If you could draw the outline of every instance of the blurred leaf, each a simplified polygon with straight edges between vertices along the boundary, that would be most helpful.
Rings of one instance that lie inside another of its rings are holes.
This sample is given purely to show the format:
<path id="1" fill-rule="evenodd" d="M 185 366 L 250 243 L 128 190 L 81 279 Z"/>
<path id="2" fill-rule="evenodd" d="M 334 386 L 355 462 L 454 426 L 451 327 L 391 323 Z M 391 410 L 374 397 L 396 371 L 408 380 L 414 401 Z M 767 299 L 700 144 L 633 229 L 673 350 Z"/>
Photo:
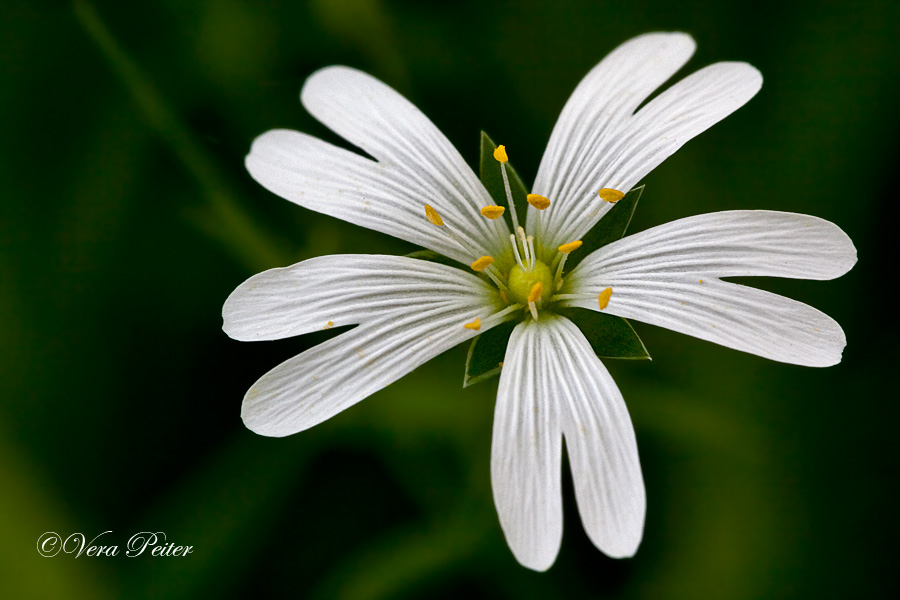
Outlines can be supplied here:
<path id="1" fill-rule="evenodd" d="M 574 307 L 556 309 L 558 313 L 568 318 L 575 323 L 584 334 L 597 356 L 603 358 L 629 359 L 636 360 L 650 360 L 651 358 L 643 343 L 627 320 L 616 316 L 602 313 L 589 309 Z"/>
<path id="2" fill-rule="evenodd" d="M 566 265 L 570 272 L 582 259 L 595 250 L 609 243 L 620 239 L 624 236 L 633 216 L 637 204 L 645 187 L 642 185 L 631 190 L 608 211 L 582 238 L 586 252 L 575 252 L 569 255 Z"/>
<path id="3" fill-rule="evenodd" d="M 406 597 L 413 590 L 420 592 L 413 597 L 423 597 L 421 593 L 460 572 L 467 563 L 476 557 L 483 561 L 488 553 L 484 539 L 491 539 L 491 530 L 494 526 L 494 515 L 482 504 L 472 506 L 462 506 L 452 513 L 434 515 L 428 524 L 416 524 L 392 531 L 357 551 L 328 575 L 313 594 L 312 598 L 336 598 L 359 600 Z"/>
<path id="4" fill-rule="evenodd" d="M 503 182 L 500 164 L 493 156 L 494 150 L 498 147 L 483 130 L 481 136 L 480 163 L 480 180 L 489 193 L 496 205 L 508 207 L 504 183 Z M 506 166 L 511 191 L 519 223 L 524 226 L 524 221 L 528 206 L 526 198 L 527 194 L 527 189 L 511 162 L 507 162 Z M 510 229 L 513 230 L 511 213 L 507 211 L 504 216 L 510 225 Z"/>
<path id="5" fill-rule="evenodd" d="M 477 336 L 473 339 L 468 352 L 463 387 L 468 387 L 489 379 L 501 373 L 502 364 L 510 336 L 517 323 L 516 321 L 507 321 Z"/>
<path id="6" fill-rule="evenodd" d="M 74 3 L 75 14 L 81 26 L 108 62 L 113 71 L 127 90 L 148 124 L 167 144 L 178 159 L 197 182 L 208 202 L 208 219 L 215 224 L 203 229 L 204 233 L 216 237 L 239 260 L 250 270 L 256 271 L 286 263 L 284 244 L 275 241 L 270 233 L 259 229 L 229 192 L 229 186 L 223 182 L 221 173 L 208 153 L 165 101 L 150 79 L 125 51 L 90 3 L 79 0 Z"/>
<path id="7" fill-rule="evenodd" d="M 397 89 L 409 88 L 409 79 L 404 55 L 398 51 L 394 30 L 390 17 L 381 0 L 312 0 L 309 4 L 312 13 L 324 29 L 337 38 L 344 44 L 357 47 L 372 64 L 391 81 L 391 85 Z"/>
<path id="8" fill-rule="evenodd" d="M 89 540 L 104 530 L 92 531 L 84 529 L 84 517 L 68 514 L 68 507 L 53 484 L 48 484 L 46 475 L 9 441 L 11 437 L 4 424 L 0 429 L 0 481 L 3 481 L 4 493 L 0 495 L 0 511 L 5 515 L 3 532 L 4 542 L 0 548 L 0 598 L 46 598 L 99 599 L 119 596 L 108 575 L 108 565 L 85 559 L 75 562 L 75 555 L 61 552 L 54 556 L 44 557 L 37 552 L 38 538 L 45 532 L 54 532 L 64 540 L 73 533 L 82 532 Z"/>

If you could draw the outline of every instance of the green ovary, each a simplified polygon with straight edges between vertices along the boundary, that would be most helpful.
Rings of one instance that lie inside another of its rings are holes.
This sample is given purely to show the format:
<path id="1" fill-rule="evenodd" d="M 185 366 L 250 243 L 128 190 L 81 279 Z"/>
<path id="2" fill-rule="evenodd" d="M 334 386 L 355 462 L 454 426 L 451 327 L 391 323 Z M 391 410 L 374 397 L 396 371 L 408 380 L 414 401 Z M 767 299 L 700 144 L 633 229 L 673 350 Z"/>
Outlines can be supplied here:
<path id="1" fill-rule="evenodd" d="M 542 284 L 542 294 L 541 299 L 546 303 L 552 294 L 553 288 L 553 276 L 548 266 L 540 261 L 536 261 L 532 270 L 523 269 L 517 264 L 512 267 L 509 274 L 508 283 L 510 291 L 512 296 L 511 301 L 525 305 L 528 303 L 528 297 L 535 284 L 539 282 Z"/>

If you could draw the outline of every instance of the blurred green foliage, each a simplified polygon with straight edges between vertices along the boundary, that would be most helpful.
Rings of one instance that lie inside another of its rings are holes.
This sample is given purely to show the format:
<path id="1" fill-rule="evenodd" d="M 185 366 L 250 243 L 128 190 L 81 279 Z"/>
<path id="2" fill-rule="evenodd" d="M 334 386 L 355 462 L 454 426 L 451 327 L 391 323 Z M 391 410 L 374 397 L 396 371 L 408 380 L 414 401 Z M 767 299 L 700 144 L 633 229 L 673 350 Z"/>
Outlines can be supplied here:
<path id="1" fill-rule="evenodd" d="M 538 2 L 282 1 L 216 0 L 56 5 L 7 0 L 0 4 L 0 184 L 0 372 L 4 392 L 0 412 L 0 598 L 283 597 L 338 598 L 808 598 L 887 597 L 894 591 L 897 403 L 893 382 L 897 328 L 888 274 L 896 272 L 893 225 L 899 222 L 891 177 L 897 160 L 900 4 L 889 2 Z M 809 213 L 834 221 L 850 234 L 859 249 L 860 264 L 838 282 L 751 281 L 820 308 L 842 323 L 849 341 L 842 364 L 824 371 L 777 364 L 636 323 L 654 362 L 607 361 L 630 407 L 638 437 L 649 500 L 645 540 L 635 559 L 616 562 L 595 551 L 581 529 L 568 482 L 564 544 L 556 565 L 545 575 L 521 569 L 507 549 L 492 505 L 489 478 L 490 432 L 496 381 L 460 390 L 466 349 L 457 348 L 331 421 L 288 439 L 263 439 L 244 429 L 238 415 L 243 392 L 268 368 L 323 339 L 325 334 L 257 345 L 233 342 L 220 331 L 220 307 L 231 289 L 254 272 L 331 252 L 407 253 L 409 245 L 292 206 L 253 183 L 241 163 L 253 137 L 273 127 L 297 128 L 343 144 L 301 109 L 297 96 L 303 79 L 316 68 L 341 62 L 371 72 L 413 99 L 476 167 L 482 128 L 512 151 L 525 182 L 531 181 L 557 113 L 581 76 L 618 43 L 645 31 L 678 29 L 694 34 L 699 48 L 687 71 L 718 60 L 746 60 L 764 73 L 764 89 L 751 103 L 691 143 L 650 175 L 630 232 L 703 211 L 760 208 Z M 107 529 L 121 545 L 138 530 L 161 531 L 196 550 L 186 558 L 38 556 L 34 546 L 42 532 L 99 534 Z"/>

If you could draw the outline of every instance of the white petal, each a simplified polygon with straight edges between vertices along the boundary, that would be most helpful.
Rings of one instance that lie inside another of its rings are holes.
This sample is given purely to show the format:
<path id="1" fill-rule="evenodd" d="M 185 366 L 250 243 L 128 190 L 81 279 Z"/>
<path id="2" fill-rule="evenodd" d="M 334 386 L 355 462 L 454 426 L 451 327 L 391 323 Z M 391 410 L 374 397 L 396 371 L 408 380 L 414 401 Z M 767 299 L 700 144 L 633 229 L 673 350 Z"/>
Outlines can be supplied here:
<path id="1" fill-rule="evenodd" d="M 555 349 L 555 360 L 545 366 L 555 372 L 558 401 L 562 403 L 563 428 L 575 489 L 576 499 L 584 528 L 597 548 L 615 559 L 635 554 L 642 537 L 646 508 L 646 497 L 634 431 L 625 403 L 614 381 L 579 329 L 567 319 L 559 318 L 551 323 L 543 343 Z"/>
<path id="2" fill-rule="evenodd" d="M 597 295 L 609 286 L 614 291 L 604 312 L 649 323 L 778 361 L 810 366 L 829 366 L 839 362 L 846 339 L 839 325 L 832 318 L 804 304 L 770 293 L 718 280 L 730 276 L 774 276 L 810 279 L 830 279 L 842 275 L 856 263 L 856 251 L 848 236 L 832 223 L 811 216 L 769 211 L 728 211 L 681 219 L 616 241 L 587 256 L 569 275 L 564 293 L 576 296 L 563 304 L 599 310 Z"/>
<path id="3" fill-rule="evenodd" d="M 303 206 L 422 245 L 467 263 L 482 255 L 506 256 L 508 228 L 503 220 L 487 220 L 480 215 L 479 209 L 493 203 L 484 187 L 450 142 L 417 108 L 390 87 L 365 73 L 345 67 L 327 67 L 308 77 L 300 98 L 309 112 L 337 133 L 373 156 L 377 162 L 296 132 L 275 131 L 265 134 L 256 140 L 247 159 L 247 168 L 258 181 L 272 191 Z M 460 248 L 443 230 L 428 223 L 424 215 L 424 204 L 430 204 L 466 243 L 467 248 Z"/>
<path id="4" fill-rule="evenodd" d="M 513 332 L 505 358 L 495 414 L 492 453 L 492 482 L 496 506 L 506 538 L 516 558 L 524 565 L 535 570 L 546 570 L 554 562 L 563 532 L 560 483 L 561 435 L 565 436 L 575 486 L 576 498 L 584 527 L 595 546 L 612 557 L 632 556 L 641 540 L 646 506 L 644 488 L 633 427 L 618 389 L 578 328 L 565 318 L 543 315 L 540 321 L 520 324 Z"/>
<path id="5" fill-rule="evenodd" d="M 326 328 L 359 323 L 356 327 L 281 364 L 259 379 L 245 395 L 241 415 L 248 428 L 263 435 L 284 436 L 312 427 L 381 389 L 434 356 L 480 333 L 463 327 L 477 317 L 482 318 L 481 332 L 503 320 L 488 317 L 496 311 L 497 294 L 475 276 L 447 266 L 403 257 L 353 255 L 317 257 L 285 269 L 273 269 L 249 279 L 230 296 L 223 310 L 226 333 L 238 339 L 250 340 L 279 338 Z"/>
<path id="6" fill-rule="evenodd" d="M 553 564 L 560 546 L 562 535 L 561 460 L 562 433 L 553 372 L 548 367 L 553 350 L 541 341 L 542 328 L 522 323 L 514 329 L 509 341 L 500 380 L 494 418 L 491 455 L 491 477 L 494 500 L 507 542 L 517 560 L 530 569 L 544 571 Z"/>
<path id="7" fill-rule="evenodd" d="M 472 274 L 444 265 L 405 257 L 376 255 L 329 255 L 310 259 L 285 268 L 272 269 L 249 278 L 230 295 L 223 308 L 224 330 L 232 338 L 245 341 L 278 339 L 329 328 L 370 322 L 392 315 L 426 310 L 436 306 L 481 307 L 481 313 L 472 315 L 484 319 L 499 301 L 496 290 Z"/>
<path id="8" fill-rule="evenodd" d="M 478 332 L 463 328 L 463 324 L 472 320 L 479 311 L 479 306 L 462 306 L 443 303 L 412 312 L 385 316 L 374 322 L 368 322 L 304 352 L 274 368 L 257 381 L 248 391 L 243 400 L 241 415 L 246 427 L 261 435 L 280 437 L 303 431 L 320 423 L 346 409 L 393 382 L 435 356 L 460 343 L 474 337 Z"/>
<path id="9" fill-rule="evenodd" d="M 588 162 L 590 151 L 614 136 L 621 125 L 631 117 L 635 109 L 655 90 L 683 66 L 694 52 L 696 46 L 694 40 L 686 33 L 647 33 L 626 41 L 611 52 L 582 79 L 566 103 L 553 130 L 541 162 L 535 182 L 535 192 L 546 195 L 557 202 L 565 202 L 577 196 L 589 180 L 589 189 L 599 188 L 588 176 L 597 165 Z"/>
<path id="10" fill-rule="evenodd" d="M 580 237 L 613 206 L 597 198 L 597 190 L 604 187 L 628 191 L 653 169 L 685 143 L 744 104 L 758 92 L 763 81 L 759 72 L 749 64 L 723 62 L 706 67 L 678 82 L 633 114 L 632 110 L 687 60 L 693 50 L 693 41 L 683 34 L 650 34 L 626 43 L 594 69 L 612 72 L 624 82 L 608 87 L 601 76 L 590 73 L 587 84 L 578 88 L 570 101 L 575 107 L 572 112 L 565 109 L 556 128 L 572 132 L 560 137 L 559 144 L 567 146 L 565 152 L 555 149 L 544 156 L 535 184 L 535 191 L 556 201 L 556 208 L 540 214 L 545 247 L 551 248 Z M 615 98 L 622 86 L 626 86 L 627 105 Z M 626 77 L 631 69 L 637 84 L 632 88 Z M 539 216 L 535 210 L 529 210 L 529 224 Z M 612 60 L 621 61 L 622 68 L 616 68 Z M 551 144 L 557 144 L 555 128 Z"/>
<path id="11" fill-rule="evenodd" d="M 838 364 L 846 339 L 839 325 L 825 314 L 805 304 L 771 293 L 709 277 L 701 279 L 690 275 L 619 276 L 607 272 L 601 279 L 591 281 L 581 280 L 576 290 L 587 298 L 564 301 L 564 305 L 599 310 L 597 296 L 606 287 L 612 287 L 612 295 L 604 312 L 666 328 L 735 349 L 786 363 L 822 367 Z"/>
<path id="12" fill-rule="evenodd" d="M 571 276 L 573 282 L 579 279 L 601 279 L 604 274 L 626 275 L 655 274 L 694 274 L 700 277 L 767 276 L 822 280 L 833 279 L 846 273 L 856 262 L 856 250 L 848 236 L 835 224 L 813 216 L 773 211 L 754 210 L 750 211 L 725 211 L 684 218 L 626 237 L 602 248 L 585 258 Z"/>

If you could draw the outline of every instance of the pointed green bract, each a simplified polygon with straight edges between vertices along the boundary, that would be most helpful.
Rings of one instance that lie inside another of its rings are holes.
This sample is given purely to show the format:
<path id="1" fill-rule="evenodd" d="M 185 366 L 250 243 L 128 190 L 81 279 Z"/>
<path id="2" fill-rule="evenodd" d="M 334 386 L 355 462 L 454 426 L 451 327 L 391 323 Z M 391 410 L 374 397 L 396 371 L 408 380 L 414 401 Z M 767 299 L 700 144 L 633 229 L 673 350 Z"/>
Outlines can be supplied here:
<path id="1" fill-rule="evenodd" d="M 645 346 L 628 321 L 619 317 L 581 308 L 568 307 L 558 308 L 553 311 L 571 320 L 583 333 L 597 356 L 604 359 L 650 360 L 651 357 Z M 468 387 L 492 378 L 500 374 L 510 336 L 519 320 L 513 320 L 501 324 L 475 337 L 472 341 L 468 352 L 463 387 Z"/>
<path id="2" fill-rule="evenodd" d="M 518 321 L 507 321 L 482 333 L 473 339 L 468 352 L 463 387 L 467 387 L 489 379 L 501 373 L 501 364 L 504 359 L 509 339 Z"/>
<path id="3" fill-rule="evenodd" d="M 624 235 L 630 223 L 638 201 L 644 189 L 643 185 L 631 190 L 608 211 L 581 239 L 583 243 L 583 250 L 579 252 L 573 252 L 569 257 L 566 264 L 567 271 L 571 271 L 579 262 L 591 252 L 611 242 L 621 239 Z"/>
<path id="4" fill-rule="evenodd" d="M 481 136 L 480 168 L 479 172 L 482 184 L 486 188 L 495 204 L 507 208 L 504 217 L 512 230 L 512 219 L 506 196 L 501 170 L 500 163 L 493 157 L 493 153 L 497 146 L 483 130 Z M 524 226 L 527 213 L 527 190 L 521 178 L 512 166 L 511 162 L 506 163 L 510 187 L 520 225 Z"/>
<path id="5" fill-rule="evenodd" d="M 437 263 L 456 268 L 459 268 L 471 272 L 467 265 L 465 265 L 453 259 L 431 250 L 418 250 L 405 255 L 407 257 Z"/>
<path id="6" fill-rule="evenodd" d="M 643 343 L 627 320 L 617 316 L 605 314 L 589 309 L 573 307 L 555 309 L 557 313 L 570 319 L 583 333 L 597 356 L 601 358 L 617 359 L 650 360 L 651 358 Z"/>

